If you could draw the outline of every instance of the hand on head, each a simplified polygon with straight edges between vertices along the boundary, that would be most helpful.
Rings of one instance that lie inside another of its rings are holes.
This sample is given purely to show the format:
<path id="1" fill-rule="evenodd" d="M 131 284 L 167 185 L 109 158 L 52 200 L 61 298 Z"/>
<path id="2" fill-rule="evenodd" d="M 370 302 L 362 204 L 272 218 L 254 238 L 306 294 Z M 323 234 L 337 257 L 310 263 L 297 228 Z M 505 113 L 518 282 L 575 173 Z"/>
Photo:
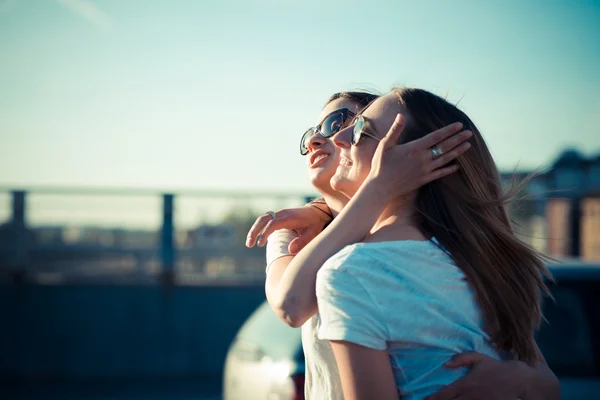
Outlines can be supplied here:
<path id="1" fill-rule="evenodd" d="M 366 181 L 383 185 L 390 200 L 410 193 L 422 186 L 432 181 L 449 175 L 458 170 L 458 165 L 447 165 L 469 149 L 471 145 L 466 141 L 472 136 L 472 132 L 467 130 L 460 132 L 463 127 L 461 123 L 454 123 L 431 133 L 421 138 L 405 144 L 398 145 L 398 140 L 407 122 L 402 114 L 398 114 L 394 122 L 384 138 L 380 142 L 374 154 L 371 165 L 371 169 Z M 441 152 L 441 156 L 436 157 L 432 148 L 438 148 Z"/>

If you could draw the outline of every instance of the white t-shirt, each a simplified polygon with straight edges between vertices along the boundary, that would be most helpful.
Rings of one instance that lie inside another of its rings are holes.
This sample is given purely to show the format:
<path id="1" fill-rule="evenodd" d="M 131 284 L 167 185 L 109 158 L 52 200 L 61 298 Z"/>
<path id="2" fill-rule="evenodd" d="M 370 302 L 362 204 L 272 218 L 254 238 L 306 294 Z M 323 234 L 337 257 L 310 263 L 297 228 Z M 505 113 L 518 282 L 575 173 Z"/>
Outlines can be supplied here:
<path id="1" fill-rule="evenodd" d="M 483 318 L 479 307 L 461 269 L 456 266 L 448 255 L 430 241 L 391 241 L 349 245 L 329 259 L 318 272 L 316 287 L 318 303 L 318 339 L 323 340 L 342 340 L 379 350 L 386 350 L 389 354 L 398 390 L 405 400 L 421 399 L 440 390 L 445 386 L 466 374 L 467 368 L 448 369 L 442 364 L 458 353 L 476 351 L 497 359 L 501 358 L 483 330 Z"/>
<path id="2" fill-rule="evenodd" d="M 447 255 L 430 241 L 394 241 L 394 242 L 360 243 L 348 246 L 329 259 L 318 272 L 316 289 L 319 312 L 302 326 L 302 341 L 306 362 L 305 395 L 308 400 L 343 399 L 342 387 L 334 355 L 329 340 L 344 340 L 368 347 L 389 352 L 399 392 L 405 399 L 421 399 L 433 393 L 466 374 L 467 369 L 448 369 L 442 365 L 455 354 L 470 351 L 476 351 L 500 359 L 482 328 L 482 316 L 463 274 Z M 298 235 L 293 231 L 281 230 L 271 235 L 267 247 L 267 268 L 276 259 L 289 254 L 287 244 Z"/>
<path id="3" fill-rule="evenodd" d="M 319 320 L 316 314 L 304 323 L 301 329 L 302 333 L 302 344 L 305 357 L 305 400 L 343 400 L 343 393 L 336 362 L 329 340 L 320 340 L 317 336 Z M 293 230 L 279 230 L 270 235 L 266 248 L 267 268 L 277 259 L 290 254 L 288 250 L 289 243 L 299 235 Z"/>

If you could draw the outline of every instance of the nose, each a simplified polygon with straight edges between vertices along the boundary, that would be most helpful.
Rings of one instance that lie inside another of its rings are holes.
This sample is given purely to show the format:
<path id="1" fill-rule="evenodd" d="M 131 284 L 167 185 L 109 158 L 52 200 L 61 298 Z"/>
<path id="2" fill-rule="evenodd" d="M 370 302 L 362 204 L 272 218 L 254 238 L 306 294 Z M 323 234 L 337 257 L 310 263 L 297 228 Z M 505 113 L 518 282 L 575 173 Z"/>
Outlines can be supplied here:
<path id="1" fill-rule="evenodd" d="M 353 129 L 353 126 L 347 126 L 339 131 L 334 135 L 332 139 L 335 146 L 341 148 L 346 148 L 351 146 L 351 142 Z"/>
<path id="2" fill-rule="evenodd" d="M 319 148 L 325 144 L 326 140 L 323 136 L 317 133 L 315 133 L 308 139 L 307 144 L 309 151 L 311 151 Z"/>

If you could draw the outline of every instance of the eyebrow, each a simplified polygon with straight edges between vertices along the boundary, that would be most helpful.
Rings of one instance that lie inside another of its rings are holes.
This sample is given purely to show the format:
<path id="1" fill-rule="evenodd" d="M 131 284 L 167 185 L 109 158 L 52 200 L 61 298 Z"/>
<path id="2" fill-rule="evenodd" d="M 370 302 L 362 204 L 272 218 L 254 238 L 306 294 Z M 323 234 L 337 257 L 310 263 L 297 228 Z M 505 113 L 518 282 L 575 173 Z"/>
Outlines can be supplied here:
<path id="1" fill-rule="evenodd" d="M 360 115 L 376 101 L 378 97 L 372 100 L 368 103 L 362 108 L 358 111 L 357 115 Z"/>

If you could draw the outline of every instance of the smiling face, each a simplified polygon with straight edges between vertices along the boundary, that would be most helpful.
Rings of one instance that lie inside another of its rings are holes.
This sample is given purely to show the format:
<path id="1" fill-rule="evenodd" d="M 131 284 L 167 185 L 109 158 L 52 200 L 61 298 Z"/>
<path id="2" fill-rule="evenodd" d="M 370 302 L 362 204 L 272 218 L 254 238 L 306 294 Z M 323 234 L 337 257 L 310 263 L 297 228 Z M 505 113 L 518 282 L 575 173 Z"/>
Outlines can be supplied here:
<path id="1" fill-rule="evenodd" d="M 339 163 L 339 149 L 334 146 L 331 138 L 325 138 L 319 134 L 315 134 L 306 141 L 308 152 L 306 159 L 310 180 L 314 187 L 322 193 L 331 192 L 330 180 L 334 174 Z M 318 118 L 317 125 L 322 124 L 328 115 L 337 110 L 346 108 L 354 113 L 358 113 L 358 103 L 352 100 L 344 98 L 339 98 L 332 101 L 325 106 Z M 348 122 L 350 121 L 351 117 L 349 117 Z"/>
<path id="2" fill-rule="evenodd" d="M 369 174 L 371 167 L 371 162 L 379 141 L 363 134 L 357 145 L 351 145 L 354 125 L 350 125 L 337 133 L 333 138 L 333 142 L 340 152 L 340 160 L 336 171 L 331 180 L 331 185 L 333 189 L 342 193 L 349 198 L 353 196 Z M 396 93 L 392 92 L 375 100 L 362 114 L 366 122 L 367 131 L 380 139 L 384 137 L 392 125 L 397 114 L 402 113 L 408 120 L 410 117 L 408 111 L 400 102 Z"/>

